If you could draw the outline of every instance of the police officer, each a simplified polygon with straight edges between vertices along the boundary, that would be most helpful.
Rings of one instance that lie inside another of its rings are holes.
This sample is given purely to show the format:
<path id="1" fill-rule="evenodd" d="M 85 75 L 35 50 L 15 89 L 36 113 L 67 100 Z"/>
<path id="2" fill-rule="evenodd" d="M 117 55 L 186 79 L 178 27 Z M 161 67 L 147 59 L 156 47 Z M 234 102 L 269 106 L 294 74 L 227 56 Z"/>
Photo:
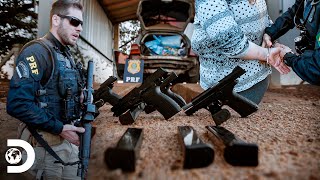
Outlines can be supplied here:
<path id="1" fill-rule="evenodd" d="M 15 62 L 16 68 L 10 83 L 10 88 L 7 100 L 7 113 L 23 122 L 24 122 L 32 133 L 36 156 L 36 160 L 31 169 L 39 179 L 43 177 L 46 179 L 78 179 L 77 172 L 77 164 L 71 165 L 66 165 L 62 163 L 54 163 L 58 159 L 48 152 L 48 148 L 39 142 L 39 138 L 34 137 L 38 134 L 46 141 L 49 146 L 63 162 L 74 162 L 78 161 L 78 153 L 79 137 L 76 133 L 84 133 L 84 128 L 72 125 L 73 121 L 79 118 L 80 114 L 80 98 L 82 85 L 81 72 L 77 68 L 73 59 L 69 51 L 68 45 L 74 46 L 82 29 L 82 13 L 83 8 L 81 4 L 74 0 L 57 0 L 52 6 L 50 13 L 50 31 L 42 38 L 30 42 L 25 45 L 17 58 Z"/>
<path id="2" fill-rule="evenodd" d="M 295 26 L 301 30 L 301 35 L 295 38 L 296 52 L 299 54 L 294 54 L 289 48 L 283 45 L 278 45 L 284 49 L 280 55 L 284 61 L 286 65 L 290 66 L 299 77 L 304 80 L 312 84 L 316 85 L 320 85 L 320 0 L 296 0 L 295 4 L 290 8 L 281 16 L 277 18 L 274 24 L 270 27 L 266 28 L 264 36 L 264 45 L 271 47 L 273 41 L 280 37 Z"/>

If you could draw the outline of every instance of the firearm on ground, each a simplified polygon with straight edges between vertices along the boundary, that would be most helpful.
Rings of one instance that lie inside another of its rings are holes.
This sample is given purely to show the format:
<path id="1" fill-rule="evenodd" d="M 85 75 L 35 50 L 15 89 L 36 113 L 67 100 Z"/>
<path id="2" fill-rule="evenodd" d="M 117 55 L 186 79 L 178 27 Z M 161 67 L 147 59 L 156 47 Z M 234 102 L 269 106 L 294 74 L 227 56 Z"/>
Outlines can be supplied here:
<path id="1" fill-rule="evenodd" d="M 106 102 L 111 103 L 109 104 L 114 105 L 118 103 L 119 99 L 122 97 L 112 91 L 113 85 L 114 87 L 114 82 L 116 82 L 117 78 L 113 76 L 110 76 L 105 82 L 101 84 L 99 88 L 93 93 L 94 101 L 98 109 L 103 106 Z"/>
<path id="2" fill-rule="evenodd" d="M 159 84 L 161 92 L 165 94 L 175 101 L 181 108 L 186 105 L 186 103 L 185 101 L 179 94 L 172 92 L 170 88 L 175 84 L 174 79 L 175 81 L 178 77 L 175 72 L 171 72 L 167 77 L 162 80 Z M 148 114 L 156 110 L 152 105 L 147 105 L 145 108 L 145 112 Z"/>
<path id="3" fill-rule="evenodd" d="M 233 91 L 234 87 L 237 83 L 237 78 L 244 74 L 246 72 L 241 67 L 237 66 L 231 73 L 219 81 L 219 83 L 209 88 L 194 98 L 193 97 L 192 101 L 185 106 L 183 108 L 188 116 L 191 115 L 200 109 L 204 108 L 210 111 L 212 115 L 213 119 L 217 126 L 224 122 L 230 118 L 230 112 L 226 109 L 222 109 L 222 106 L 227 105 L 233 109 L 243 117 L 246 117 L 254 112 L 258 110 L 258 106 L 253 102 Z"/>
<path id="4" fill-rule="evenodd" d="M 140 86 L 135 88 L 119 100 L 119 102 L 110 109 L 114 112 L 114 116 L 120 116 L 124 114 L 129 112 L 133 112 L 137 108 L 141 110 L 136 112 L 140 113 L 144 109 L 146 105 L 152 106 L 163 115 L 165 119 L 168 119 L 177 113 L 181 110 L 181 108 L 178 103 L 160 90 L 160 85 L 163 78 L 167 76 L 167 72 L 160 67 L 156 72 L 146 78 L 146 79 Z M 133 116 L 136 117 L 138 116 Z"/>

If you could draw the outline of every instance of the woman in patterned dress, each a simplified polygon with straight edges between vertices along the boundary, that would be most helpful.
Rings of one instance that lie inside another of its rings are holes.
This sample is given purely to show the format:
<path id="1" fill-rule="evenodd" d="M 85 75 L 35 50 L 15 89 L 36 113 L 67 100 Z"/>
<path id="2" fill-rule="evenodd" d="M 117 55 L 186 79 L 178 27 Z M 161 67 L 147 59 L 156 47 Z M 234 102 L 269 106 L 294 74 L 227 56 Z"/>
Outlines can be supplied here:
<path id="1" fill-rule="evenodd" d="M 264 29 L 272 24 L 267 11 L 265 0 L 195 0 L 195 11 L 194 32 L 192 38 L 192 49 L 199 56 L 200 64 L 200 84 L 203 89 L 209 88 L 227 75 L 238 65 L 247 72 L 240 77 L 238 83 L 235 87 L 234 90 L 243 96 L 258 104 L 260 103 L 263 96 L 268 87 L 269 83 L 268 75 L 271 74 L 271 65 L 281 73 L 286 75 L 290 70 L 280 59 L 279 55 L 281 48 L 264 48 L 258 45 L 262 44 Z"/>

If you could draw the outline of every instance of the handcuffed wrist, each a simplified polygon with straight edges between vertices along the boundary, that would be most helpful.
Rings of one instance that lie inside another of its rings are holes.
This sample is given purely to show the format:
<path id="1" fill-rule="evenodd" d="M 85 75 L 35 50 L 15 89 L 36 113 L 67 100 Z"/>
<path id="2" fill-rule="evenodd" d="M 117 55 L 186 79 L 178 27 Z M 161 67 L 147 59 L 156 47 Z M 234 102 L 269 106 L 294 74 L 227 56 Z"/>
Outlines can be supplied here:
<path id="1" fill-rule="evenodd" d="M 268 46 L 267 51 L 266 60 L 267 64 L 269 64 L 269 60 L 270 52 L 270 48 Z"/>

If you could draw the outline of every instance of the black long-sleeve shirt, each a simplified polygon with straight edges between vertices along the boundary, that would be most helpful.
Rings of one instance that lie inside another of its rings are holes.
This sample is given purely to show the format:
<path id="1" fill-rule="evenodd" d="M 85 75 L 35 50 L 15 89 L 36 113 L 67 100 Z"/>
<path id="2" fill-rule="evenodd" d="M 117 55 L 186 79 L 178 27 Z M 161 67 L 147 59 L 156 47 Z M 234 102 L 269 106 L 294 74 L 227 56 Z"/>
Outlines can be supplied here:
<path id="1" fill-rule="evenodd" d="M 49 112 L 42 108 L 40 108 L 36 98 L 36 91 L 40 89 L 40 84 L 41 84 L 48 80 L 52 71 L 52 62 L 54 61 L 51 56 L 49 51 L 42 45 L 38 43 L 33 43 L 23 49 L 17 58 L 15 63 L 16 67 L 12 78 L 10 82 L 10 88 L 7 99 L 7 113 L 25 123 L 29 126 L 49 132 L 53 134 L 60 134 L 63 128 L 63 124 L 60 120 L 56 118 Z M 68 49 L 60 43 L 50 32 L 44 37 L 53 43 L 54 46 L 59 48 L 63 52 Z"/>
<path id="2" fill-rule="evenodd" d="M 311 40 L 315 40 L 313 50 L 306 50 L 303 54 L 299 55 L 288 53 L 284 56 L 284 60 L 287 65 L 291 67 L 296 74 L 302 79 L 312 84 L 316 85 L 320 85 L 320 0 L 313 0 L 312 4 L 314 9 L 311 12 L 310 17 L 306 22 L 306 27 Z M 294 20 L 295 14 L 299 17 L 303 17 L 304 3 L 303 5 L 304 0 L 296 0 L 295 4 L 290 8 L 281 16 L 277 18 L 274 24 L 270 27 L 266 28 L 266 33 L 270 36 L 272 40 L 279 38 L 295 26 Z M 299 8 L 300 4 L 302 6 Z"/>

